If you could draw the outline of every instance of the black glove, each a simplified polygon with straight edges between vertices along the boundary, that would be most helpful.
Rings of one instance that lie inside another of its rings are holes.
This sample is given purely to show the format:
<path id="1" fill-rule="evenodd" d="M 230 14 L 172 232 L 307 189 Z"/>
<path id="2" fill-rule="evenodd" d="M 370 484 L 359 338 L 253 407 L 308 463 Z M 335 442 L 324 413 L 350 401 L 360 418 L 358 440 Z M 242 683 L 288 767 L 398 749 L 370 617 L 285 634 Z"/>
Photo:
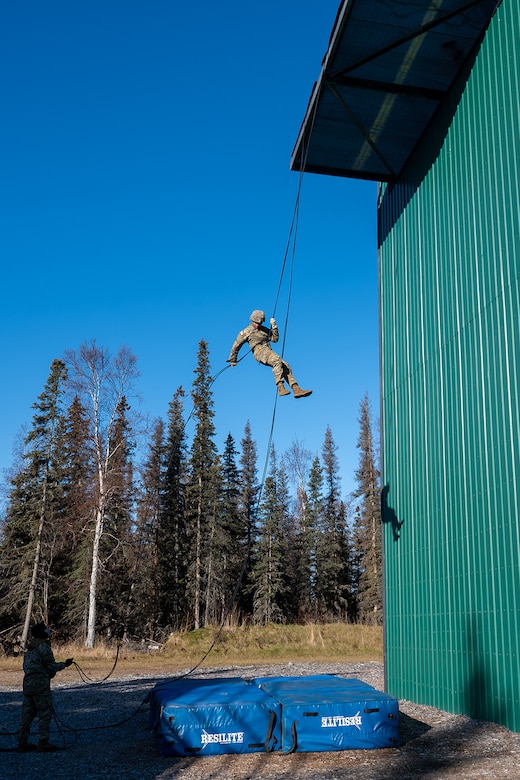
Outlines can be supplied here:
<path id="1" fill-rule="evenodd" d="M 65 667 L 71 666 L 73 662 L 73 658 L 69 658 L 63 663 L 65 663 Z"/>

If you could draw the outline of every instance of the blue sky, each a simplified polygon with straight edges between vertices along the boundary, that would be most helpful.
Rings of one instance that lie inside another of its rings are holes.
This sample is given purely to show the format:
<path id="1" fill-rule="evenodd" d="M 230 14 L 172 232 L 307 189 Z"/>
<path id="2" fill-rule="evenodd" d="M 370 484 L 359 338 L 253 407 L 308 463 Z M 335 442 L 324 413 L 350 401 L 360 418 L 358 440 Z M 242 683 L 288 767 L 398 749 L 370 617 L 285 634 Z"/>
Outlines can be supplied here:
<path id="1" fill-rule="evenodd" d="M 53 359 L 91 339 L 115 353 L 123 343 L 138 356 L 141 413 L 166 418 L 168 404 L 178 386 L 191 389 L 199 340 L 208 341 L 213 375 L 223 368 L 232 342 L 255 308 L 273 311 L 300 178 L 289 170 L 290 157 L 327 44 L 340 0 L 290 0 L 252 4 L 237 1 L 182 3 L 171 0 L 17 1 L 0 8 L 1 187 L 0 192 L 0 248 L 3 272 L 0 315 L 3 335 L 4 371 L 0 391 L 0 470 L 11 466 L 14 439 L 32 420 L 32 405 L 43 389 Z M 376 216 L 376 184 L 308 174 L 303 176 L 285 353 L 301 385 L 315 391 L 308 399 L 280 398 L 277 404 L 273 443 L 280 454 L 296 440 L 313 453 L 320 452 L 328 424 L 338 448 L 344 494 L 351 490 L 357 461 L 358 406 L 367 391 L 377 417 L 379 387 Z M 221 448 L 229 431 L 238 445 L 248 419 L 263 467 L 276 394 L 271 371 L 248 357 L 235 368 L 223 372 L 213 385 L 217 447 Z M 290 290 L 286 273 L 276 313 L 282 328 Z"/>

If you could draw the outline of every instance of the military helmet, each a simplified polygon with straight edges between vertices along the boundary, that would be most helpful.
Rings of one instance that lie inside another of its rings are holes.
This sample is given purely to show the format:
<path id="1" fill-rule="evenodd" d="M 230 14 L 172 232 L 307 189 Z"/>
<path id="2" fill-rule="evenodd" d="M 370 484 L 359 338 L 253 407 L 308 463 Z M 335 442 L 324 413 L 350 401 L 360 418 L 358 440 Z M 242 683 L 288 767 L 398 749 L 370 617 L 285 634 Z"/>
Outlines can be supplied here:
<path id="1" fill-rule="evenodd" d="M 45 639 L 50 637 L 50 630 L 46 626 L 44 622 L 40 622 L 32 626 L 31 633 L 33 638 Z"/>
<path id="2" fill-rule="evenodd" d="M 251 315 L 249 320 L 258 324 L 262 324 L 265 320 L 265 313 L 261 310 L 254 310 Z"/>

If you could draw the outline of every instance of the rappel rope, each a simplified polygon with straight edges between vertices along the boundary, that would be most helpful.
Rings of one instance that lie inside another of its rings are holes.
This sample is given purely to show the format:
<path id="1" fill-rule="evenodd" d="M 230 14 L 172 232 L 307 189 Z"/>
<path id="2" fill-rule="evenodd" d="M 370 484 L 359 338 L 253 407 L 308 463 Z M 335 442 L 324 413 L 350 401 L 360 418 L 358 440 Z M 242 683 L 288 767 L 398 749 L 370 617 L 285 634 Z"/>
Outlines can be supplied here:
<path id="1" fill-rule="evenodd" d="M 77 671 L 80 678 L 82 682 L 92 684 L 99 684 L 104 682 L 110 678 L 115 670 L 117 665 L 121 646 L 121 642 L 118 642 L 117 647 L 115 659 L 112 667 L 109 673 L 104 677 L 100 679 L 95 679 L 89 676 L 76 661 L 73 661 L 73 664 Z"/>
<path id="2" fill-rule="evenodd" d="M 287 329 L 292 292 L 293 273 L 298 225 L 300 197 L 307 154 L 306 149 L 299 179 L 297 194 L 289 234 L 285 250 L 272 316 L 275 317 L 289 254 L 291 259 L 290 263 L 288 295 L 281 354 L 284 354 Z M 199 668 L 209 655 L 219 640 L 224 628 L 237 600 L 246 570 L 252 542 L 250 537 L 243 561 L 242 569 L 216 635 L 207 651 L 195 666 L 184 674 L 171 678 L 168 682 L 186 678 Z M 276 392 L 273 408 L 270 431 L 256 505 L 257 510 L 260 503 L 267 472 L 272 446 L 278 397 Z M 210 386 L 231 366 L 227 364 L 211 379 Z M 237 360 L 237 364 L 252 351 L 250 350 Z M 193 409 L 186 422 L 192 417 Z"/>

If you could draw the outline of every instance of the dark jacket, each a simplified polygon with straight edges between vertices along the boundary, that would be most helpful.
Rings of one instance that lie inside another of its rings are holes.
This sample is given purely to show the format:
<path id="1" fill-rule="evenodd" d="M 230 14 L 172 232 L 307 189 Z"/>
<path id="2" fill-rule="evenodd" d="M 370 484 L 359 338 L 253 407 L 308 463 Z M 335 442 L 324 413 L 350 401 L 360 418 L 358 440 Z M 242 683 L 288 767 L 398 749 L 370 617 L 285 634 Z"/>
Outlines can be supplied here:
<path id="1" fill-rule="evenodd" d="M 33 695 L 50 691 L 50 680 L 60 671 L 66 667 L 65 662 L 56 662 L 48 639 L 38 638 L 32 638 L 28 644 L 28 649 L 24 656 L 23 667 L 24 672 L 23 689 L 24 694 L 29 695 Z"/>

